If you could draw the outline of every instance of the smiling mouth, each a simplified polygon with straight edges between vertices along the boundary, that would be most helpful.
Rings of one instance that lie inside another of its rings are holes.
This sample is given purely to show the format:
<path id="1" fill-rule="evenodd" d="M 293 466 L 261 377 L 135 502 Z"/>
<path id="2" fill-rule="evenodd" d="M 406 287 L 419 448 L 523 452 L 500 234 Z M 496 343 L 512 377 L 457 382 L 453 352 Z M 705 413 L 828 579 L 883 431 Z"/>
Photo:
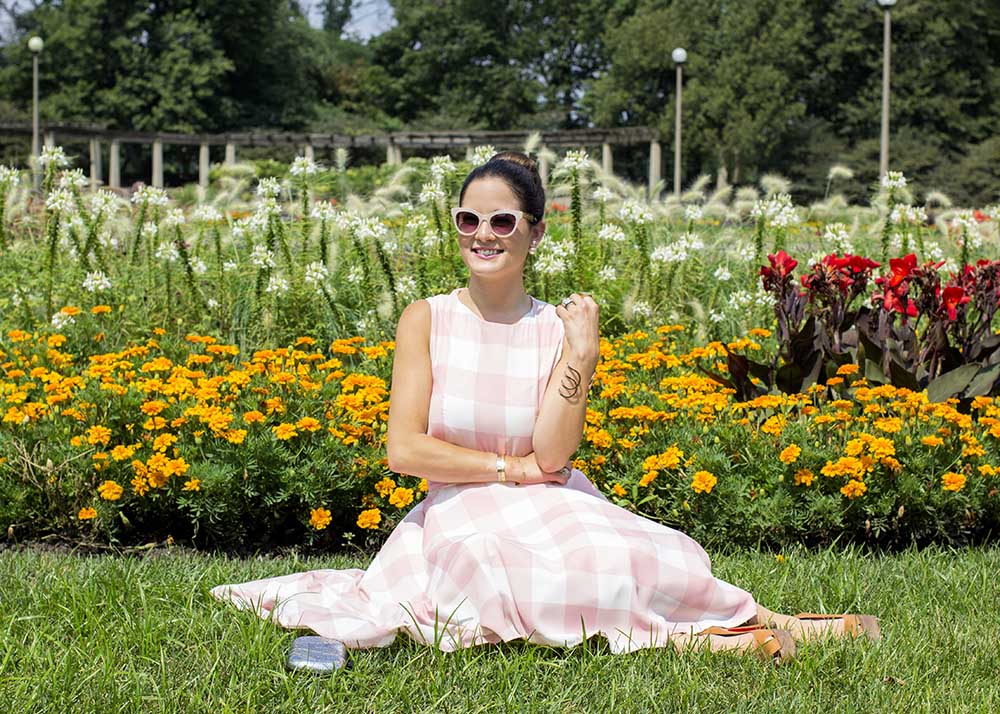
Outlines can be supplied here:
<path id="1" fill-rule="evenodd" d="M 477 254 L 487 256 L 497 255 L 504 252 L 502 249 L 491 249 L 477 248 L 473 248 L 472 251 Z"/>

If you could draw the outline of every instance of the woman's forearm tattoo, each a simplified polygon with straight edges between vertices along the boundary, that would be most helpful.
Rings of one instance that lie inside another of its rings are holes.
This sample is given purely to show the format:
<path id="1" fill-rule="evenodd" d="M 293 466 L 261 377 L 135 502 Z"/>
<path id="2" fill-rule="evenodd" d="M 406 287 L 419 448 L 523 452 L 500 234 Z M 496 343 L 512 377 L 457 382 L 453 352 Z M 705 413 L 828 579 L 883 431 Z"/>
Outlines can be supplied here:
<path id="1" fill-rule="evenodd" d="M 581 376 L 577 370 L 567 363 L 567 369 L 568 373 L 561 378 L 559 393 L 565 399 L 570 400 L 577 396 L 580 392 Z"/>

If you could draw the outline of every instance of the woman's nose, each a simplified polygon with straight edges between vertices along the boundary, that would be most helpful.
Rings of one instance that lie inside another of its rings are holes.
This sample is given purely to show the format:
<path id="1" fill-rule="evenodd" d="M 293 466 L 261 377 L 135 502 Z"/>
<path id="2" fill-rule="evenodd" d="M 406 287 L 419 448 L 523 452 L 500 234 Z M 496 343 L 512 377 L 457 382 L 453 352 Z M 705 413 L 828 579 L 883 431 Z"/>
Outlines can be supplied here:
<path id="1" fill-rule="evenodd" d="M 490 240 L 494 239 L 494 235 L 488 220 L 482 220 L 479 225 L 476 232 L 476 237 L 481 239 Z"/>

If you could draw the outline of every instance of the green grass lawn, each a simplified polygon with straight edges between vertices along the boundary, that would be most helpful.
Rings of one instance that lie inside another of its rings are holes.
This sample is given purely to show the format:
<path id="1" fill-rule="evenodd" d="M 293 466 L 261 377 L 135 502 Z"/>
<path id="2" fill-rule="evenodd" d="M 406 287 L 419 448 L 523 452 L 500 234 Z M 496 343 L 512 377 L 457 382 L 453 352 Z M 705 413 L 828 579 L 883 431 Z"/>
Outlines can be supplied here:
<path id="1" fill-rule="evenodd" d="M 443 654 L 401 636 L 388 648 L 353 653 L 355 668 L 326 677 L 284 670 L 285 653 L 295 635 L 208 596 L 210 586 L 320 567 L 365 567 L 364 558 L 342 556 L 233 559 L 172 549 L 125 557 L 92 557 L 32 550 L 0 552 L 0 710 L 8 712 L 312 712 L 478 711 L 611 712 L 651 711 L 898 712 L 990 712 L 1000 710 L 1000 549 L 932 550 L 877 556 L 855 551 L 787 552 L 782 563 L 771 554 L 743 553 L 715 556 L 716 574 L 753 592 L 761 603 L 777 611 L 863 611 L 880 615 L 884 639 L 878 643 L 835 641 L 800 645 L 798 659 L 781 669 L 731 653 L 687 652 L 660 649 L 613 656 L 602 638 L 569 650 L 514 643 Z"/>

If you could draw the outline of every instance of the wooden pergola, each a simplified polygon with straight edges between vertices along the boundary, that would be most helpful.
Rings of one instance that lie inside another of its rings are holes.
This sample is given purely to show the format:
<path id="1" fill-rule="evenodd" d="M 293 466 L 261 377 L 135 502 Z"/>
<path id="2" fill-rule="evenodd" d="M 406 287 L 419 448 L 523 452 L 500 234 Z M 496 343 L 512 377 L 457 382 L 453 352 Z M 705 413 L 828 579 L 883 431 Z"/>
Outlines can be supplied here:
<path id="1" fill-rule="evenodd" d="M 208 186 L 210 146 L 225 146 L 225 165 L 235 164 L 237 147 L 294 147 L 311 159 L 316 148 L 384 148 L 387 164 L 401 164 L 403 149 L 465 150 L 468 157 L 476 146 L 491 145 L 503 150 L 522 147 L 533 131 L 408 131 L 379 134 L 348 135 L 286 132 L 202 134 L 122 131 L 102 127 L 64 124 L 43 124 L 40 129 L 46 146 L 55 146 L 56 138 L 90 142 L 90 179 L 92 189 L 104 183 L 102 155 L 104 143 L 108 145 L 108 185 L 112 188 L 121 188 L 120 149 L 122 143 L 151 145 L 152 167 L 151 186 L 163 187 L 163 153 L 165 145 L 199 146 L 199 185 Z M 649 145 L 649 186 L 651 190 L 661 177 L 662 159 L 659 133 L 650 127 L 594 128 L 540 132 L 542 147 L 565 149 L 602 146 L 602 167 L 608 173 L 613 172 L 613 146 L 645 143 Z M 0 122 L 0 135 L 32 135 L 31 123 Z M 543 159 L 540 168 L 543 180 L 547 181 L 549 168 Z"/>

